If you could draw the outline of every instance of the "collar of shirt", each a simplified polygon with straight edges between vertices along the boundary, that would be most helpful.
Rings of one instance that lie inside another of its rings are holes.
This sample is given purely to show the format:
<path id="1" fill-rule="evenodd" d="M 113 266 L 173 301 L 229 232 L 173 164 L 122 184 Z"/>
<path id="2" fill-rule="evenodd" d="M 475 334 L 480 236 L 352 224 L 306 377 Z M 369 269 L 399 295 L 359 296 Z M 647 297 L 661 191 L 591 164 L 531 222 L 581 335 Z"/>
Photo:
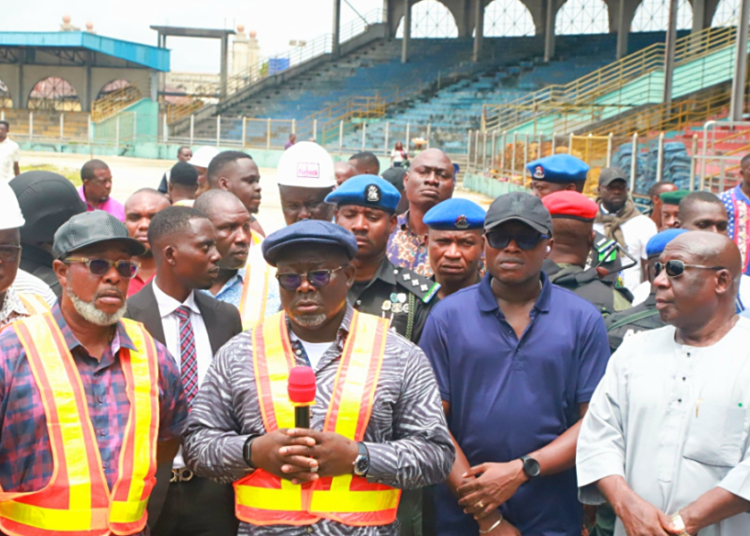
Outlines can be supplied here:
<path id="1" fill-rule="evenodd" d="M 418 235 L 411 231 L 409 224 L 409 217 L 410 211 L 408 210 L 398 217 L 398 228 L 402 231 L 406 232 L 408 236 L 416 238 L 422 244 L 424 241 L 423 237 Z"/>
<path id="2" fill-rule="evenodd" d="M 742 201 L 746 203 L 746 204 L 750 204 L 750 200 L 744 193 L 741 188 L 741 184 L 739 184 L 734 188 L 735 192 L 735 196 L 737 199 Z"/>
<path id="3" fill-rule="evenodd" d="M 6 292 L 2 308 L 0 311 L 0 325 L 4 324 L 7 319 L 12 315 L 21 316 L 28 316 L 29 314 L 19 297 L 15 289 L 11 286 Z"/>
<path id="4" fill-rule="evenodd" d="M 226 292 L 228 292 L 236 286 L 242 287 L 244 283 L 244 277 L 246 272 L 246 268 L 242 267 L 244 268 L 239 269 L 236 274 L 229 279 L 223 286 L 216 295 L 215 298 L 221 300 L 220 296 L 221 296 Z"/>
<path id="5" fill-rule="evenodd" d="M 179 307 L 186 306 L 194 313 L 200 315 L 200 310 L 195 301 L 194 290 L 190 293 L 186 300 L 182 303 L 162 291 L 154 281 L 152 285 L 153 290 L 161 318 L 164 318 L 174 313 Z"/>
<path id="6" fill-rule="evenodd" d="M 492 276 L 488 273 L 482 280 L 479 285 L 479 290 L 478 305 L 480 310 L 487 312 L 497 312 L 500 316 L 505 317 L 500 309 L 491 287 Z M 550 308 L 551 288 L 551 284 L 546 274 L 542 271 L 540 274 L 540 280 L 542 284 L 542 289 L 535 303 L 534 308 L 537 312 L 548 313 Z"/>
<path id="7" fill-rule="evenodd" d="M 345 314 L 337 333 L 335 349 L 335 354 L 332 354 L 330 349 L 322 356 L 315 369 L 320 369 L 331 361 L 341 356 L 350 328 L 354 311 L 353 307 L 347 301 Z M 298 337 L 292 337 L 291 325 L 287 314 L 286 320 L 286 324 L 290 339 Z M 309 359 L 305 354 L 304 360 L 310 365 Z M 297 342 L 300 348 L 301 343 Z M 302 357 L 301 352 L 298 356 Z"/>
<path id="8" fill-rule="evenodd" d="M 386 256 L 381 263 L 377 271 L 371 280 L 367 282 L 367 284 L 362 291 L 363 292 L 373 285 L 376 281 L 380 280 L 390 285 L 396 285 L 397 283 L 394 272 L 396 267 Z"/>
<path id="9" fill-rule="evenodd" d="M 116 328 L 115 334 L 110 345 L 110 352 L 105 354 L 99 363 L 98 369 L 102 369 L 111 365 L 121 348 L 125 348 L 131 350 L 137 350 L 134 344 L 128 335 L 122 322 L 118 321 Z M 68 326 L 63 316 L 58 302 L 53 307 L 51 312 L 63 335 L 65 343 L 68 348 L 71 352 L 79 346 L 85 354 L 89 355 L 87 350 L 76 338 L 72 331 Z M 89 356 L 95 359 L 93 356 Z"/>

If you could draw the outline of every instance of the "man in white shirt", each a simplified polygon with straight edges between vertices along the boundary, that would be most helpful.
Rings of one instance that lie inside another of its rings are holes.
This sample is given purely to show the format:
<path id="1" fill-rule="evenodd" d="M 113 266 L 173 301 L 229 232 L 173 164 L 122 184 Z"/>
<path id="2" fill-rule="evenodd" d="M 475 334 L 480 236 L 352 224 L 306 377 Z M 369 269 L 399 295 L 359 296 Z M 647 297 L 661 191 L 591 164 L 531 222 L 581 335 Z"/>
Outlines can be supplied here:
<path id="1" fill-rule="evenodd" d="M 750 533 L 750 432 L 747 425 L 750 402 L 750 321 L 735 314 L 735 298 L 741 270 L 741 256 L 734 242 L 719 234 L 695 231 L 682 234 L 669 243 L 662 254 L 655 279 L 657 310 L 667 326 L 628 337 L 611 358 L 605 375 L 594 394 L 582 424 L 577 447 L 577 469 L 580 500 L 594 505 L 609 500 L 618 516 L 614 535 L 660 535 L 743 536 Z"/>
<path id="2" fill-rule="evenodd" d="M 8 121 L 0 120 L 0 182 L 6 184 L 15 177 L 20 174 L 19 162 L 20 158 L 20 150 L 18 144 L 7 137 L 10 127 Z"/>
<path id="3" fill-rule="evenodd" d="M 186 397 L 190 405 L 217 352 L 231 338 L 242 331 L 238 309 L 195 290 L 209 288 L 218 273 L 219 254 L 216 248 L 216 230 L 205 215 L 189 207 L 168 207 L 155 215 L 149 227 L 148 238 L 157 266 L 156 278 L 128 300 L 128 316 L 141 322 L 156 340 L 163 342 L 180 367 Z M 153 533 L 162 536 L 235 536 L 238 522 L 234 514 L 234 494 L 231 486 L 195 476 L 185 467 L 181 449 L 173 463 L 159 468 L 157 483 L 149 503 L 149 524 Z"/>
<path id="4" fill-rule="evenodd" d="M 619 167 L 603 168 L 599 178 L 599 199 L 600 211 L 595 221 L 594 230 L 603 234 L 608 238 L 616 241 L 623 246 L 637 264 L 622 271 L 623 285 L 632 292 L 644 279 L 644 265 L 647 258 L 646 251 L 646 245 L 651 237 L 658 232 L 654 222 L 638 210 L 633 201 L 629 196 L 627 176 Z M 628 264 L 633 263 L 626 260 L 622 261 Z"/>

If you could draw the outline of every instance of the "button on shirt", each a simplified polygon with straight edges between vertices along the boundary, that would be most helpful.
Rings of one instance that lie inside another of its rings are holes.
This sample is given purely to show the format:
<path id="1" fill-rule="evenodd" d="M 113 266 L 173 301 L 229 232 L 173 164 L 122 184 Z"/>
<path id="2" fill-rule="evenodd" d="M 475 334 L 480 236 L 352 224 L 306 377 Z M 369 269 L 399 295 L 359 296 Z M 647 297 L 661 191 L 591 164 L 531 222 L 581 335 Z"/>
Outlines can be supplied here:
<path id="1" fill-rule="evenodd" d="M 3 491 L 37 491 L 47 485 L 53 473 L 53 465 L 44 407 L 23 347 L 13 329 L 9 328 L 0 333 L 0 483 Z M 78 342 L 62 316 L 59 305 L 52 307 L 53 317 L 60 328 L 66 345 L 72 353 L 86 397 L 88 410 L 102 460 L 105 477 L 111 490 L 118 476 L 120 451 L 130 408 L 126 390 L 126 383 L 119 357 L 121 348 L 135 349 L 122 323 L 118 323 L 112 343 L 99 360 L 89 355 L 85 348 Z M 180 436 L 187 412 L 179 370 L 164 346 L 155 341 L 158 356 L 159 374 L 159 441 L 166 441 Z"/>
<path id="2" fill-rule="evenodd" d="M 175 311 L 182 306 L 190 308 L 190 321 L 193 330 L 195 342 L 199 385 L 203 381 L 213 359 L 213 354 L 204 320 L 194 298 L 194 292 L 182 303 L 164 293 L 154 281 L 152 286 L 161 318 L 167 348 L 179 367 L 181 366 L 180 320 Z M 185 467 L 181 449 L 172 465 L 176 468 Z"/>
<path id="3" fill-rule="evenodd" d="M 594 484 L 605 476 L 616 475 L 624 477 L 630 487 L 642 498 L 671 516 L 706 492 L 718 486 L 746 500 L 750 500 L 750 347 L 750 320 L 741 317 L 727 335 L 710 347 L 692 347 L 675 342 L 675 328 L 671 326 L 640 333 L 625 339 L 620 348 L 612 357 L 604 377 L 592 399 L 579 436 L 577 452 L 577 467 L 581 501 L 597 505 L 604 500 Z M 700 536 L 737 536 L 750 534 L 750 514 L 744 513 L 700 530 Z M 618 519 L 614 536 L 626 536 L 622 523 Z"/>
<path id="4" fill-rule="evenodd" d="M 234 276 L 229 279 L 215 296 L 208 290 L 201 290 L 206 294 L 213 297 L 218 300 L 233 305 L 239 310 L 242 294 L 246 270 L 242 267 Z M 272 282 L 269 286 L 266 310 L 266 315 L 268 316 L 281 310 L 281 304 L 278 284 Z"/>
<path id="5" fill-rule="evenodd" d="M 425 277 L 433 277 L 433 271 L 430 264 L 426 245 L 423 237 L 412 232 L 408 225 L 409 210 L 398 217 L 398 225 L 395 231 L 390 236 L 387 248 L 387 255 L 389 259 L 393 264 L 407 268 Z"/>
<path id="6" fill-rule="evenodd" d="M 604 372 L 610 353 L 603 319 L 594 306 L 569 291 L 551 284 L 542 272 L 542 290 L 530 314 L 531 320 L 520 341 L 500 310 L 491 288 L 491 276 L 486 275 L 480 283 L 449 296 L 437 304 L 427 320 L 420 343 L 434 367 L 443 401 L 450 402 L 449 428 L 472 466 L 487 462 L 510 462 L 549 444 L 578 421 L 580 404 L 588 402 Z M 575 473 L 572 469 L 552 476 L 540 477 L 522 485 L 515 495 L 499 509 L 523 534 L 538 536 L 581 536 L 582 508 L 577 498 Z M 440 485 L 436 492 L 437 534 L 443 536 L 477 534 L 478 526 L 472 517 L 465 514 L 446 485 Z"/>
<path id="7" fill-rule="evenodd" d="M 445 480 L 454 461 L 454 450 L 447 430 L 433 373 L 422 351 L 408 340 L 388 331 L 381 371 L 374 397 L 372 413 L 364 437 L 371 459 L 367 480 L 405 489 L 414 489 Z M 234 338 L 218 352 L 192 408 L 185 437 L 186 462 L 201 475 L 231 483 L 250 472 L 241 454 L 248 434 L 264 434 L 265 430 L 259 405 L 253 363 L 252 333 L 246 330 Z M 354 310 L 349 305 L 335 342 L 331 343 L 315 366 L 317 385 L 316 402 L 312 407 L 311 428 L 322 430 L 331 398 L 333 386 Z M 311 533 L 328 536 L 398 536 L 398 524 L 361 527 L 348 526 L 329 520 L 322 520 L 309 527 L 297 527 L 288 525 L 256 526 L 240 523 L 239 534 L 257 536 L 300 536 Z M 296 366 L 308 364 L 303 351 L 295 354 Z"/>
<path id="8" fill-rule="evenodd" d="M 0 183 L 6 184 L 15 177 L 14 164 L 19 162 L 20 158 L 20 150 L 18 144 L 6 137 L 4 141 L 0 142 Z"/>

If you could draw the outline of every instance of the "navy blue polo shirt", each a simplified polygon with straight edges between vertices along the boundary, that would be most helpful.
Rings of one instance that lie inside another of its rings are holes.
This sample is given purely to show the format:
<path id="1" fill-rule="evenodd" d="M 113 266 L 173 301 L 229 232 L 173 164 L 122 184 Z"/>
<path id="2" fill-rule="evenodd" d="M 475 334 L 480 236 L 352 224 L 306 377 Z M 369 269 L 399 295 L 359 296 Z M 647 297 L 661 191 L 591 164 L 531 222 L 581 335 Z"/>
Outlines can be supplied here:
<path id="1" fill-rule="evenodd" d="M 478 284 L 460 291 L 439 302 L 428 318 L 420 342 L 435 371 L 442 399 L 450 404 L 449 428 L 472 466 L 487 462 L 509 462 L 547 445 L 578 421 L 578 404 L 588 402 L 604 373 L 610 354 L 603 318 L 594 306 L 571 292 L 550 283 L 546 275 L 541 273 L 542 290 L 530 314 L 531 322 L 519 340 L 501 311 L 491 290 L 489 274 Z M 580 536 L 582 527 L 582 507 L 578 500 L 575 468 L 556 475 L 537 478 L 522 485 L 511 499 L 500 508 L 502 514 L 526 536 Z M 436 504 L 438 536 L 477 534 L 478 527 L 474 519 L 464 513 L 444 483 L 436 492 Z"/>

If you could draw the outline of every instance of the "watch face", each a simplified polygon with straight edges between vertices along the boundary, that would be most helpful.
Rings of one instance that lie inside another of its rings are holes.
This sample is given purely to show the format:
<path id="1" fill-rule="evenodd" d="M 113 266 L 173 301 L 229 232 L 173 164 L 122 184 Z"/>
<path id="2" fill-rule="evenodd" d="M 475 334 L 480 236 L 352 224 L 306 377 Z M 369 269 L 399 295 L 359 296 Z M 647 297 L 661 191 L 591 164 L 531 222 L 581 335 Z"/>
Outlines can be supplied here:
<path id="1" fill-rule="evenodd" d="M 535 459 L 531 458 L 526 458 L 523 462 L 523 469 L 527 476 L 533 478 L 539 475 L 541 469 L 539 463 Z"/>
<path id="2" fill-rule="evenodd" d="M 365 474 L 369 468 L 369 460 L 365 457 L 359 456 L 355 462 L 355 472 L 360 475 Z"/>

